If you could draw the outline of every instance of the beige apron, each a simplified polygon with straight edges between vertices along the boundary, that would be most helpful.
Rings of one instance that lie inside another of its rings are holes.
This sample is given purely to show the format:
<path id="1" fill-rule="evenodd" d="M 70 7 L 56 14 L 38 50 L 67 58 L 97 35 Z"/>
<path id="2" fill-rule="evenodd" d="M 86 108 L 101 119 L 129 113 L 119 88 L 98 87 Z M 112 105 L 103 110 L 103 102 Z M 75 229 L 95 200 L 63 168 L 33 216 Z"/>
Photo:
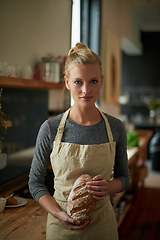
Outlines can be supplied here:
<path id="1" fill-rule="evenodd" d="M 53 170 L 55 177 L 54 182 L 55 192 L 53 197 L 62 210 L 66 211 L 66 206 L 69 193 L 76 178 L 83 174 L 88 174 L 93 176 L 101 174 L 104 178 L 104 179 L 109 180 L 111 176 L 114 164 L 115 152 L 115 144 L 108 121 L 104 114 L 100 112 L 105 121 L 109 139 L 108 143 L 97 145 L 82 145 L 71 143 L 61 142 L 62 137 L 66 120 L 70 109 L 68 109 L 64 114 L 61 120 L 54 143 L 53 150 L 51 154 L 51 162 Z M 92 222 L 88 227 L 82 230 L 68 230 L 60 221 L 55 218 L 50 214 L 48 214 L 47 223 L 46 239 L 50 240 L 118 240 L 117 224 L 115 216 L 114 211 L 110 202 L 110 196 L 108 196 L 103 200 L 99 201 L 97 206 L 94 212 Z"/>

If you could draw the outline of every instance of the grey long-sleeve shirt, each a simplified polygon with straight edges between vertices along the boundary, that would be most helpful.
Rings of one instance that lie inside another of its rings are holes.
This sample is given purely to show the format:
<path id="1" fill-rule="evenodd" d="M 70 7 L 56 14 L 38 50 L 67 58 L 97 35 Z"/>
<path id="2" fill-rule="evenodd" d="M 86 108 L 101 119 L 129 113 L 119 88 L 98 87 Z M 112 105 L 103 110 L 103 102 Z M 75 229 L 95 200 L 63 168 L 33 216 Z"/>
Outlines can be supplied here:
<path id="1" fill-rule="evenodd" d="M 53 143 L 56 135 L 59 124 L 63 114 L 57 116 L 45 121 L 40 128 L 37 138 L 35 152 L 32 162 L 29 177 L 29 186 L 30 192 L 33 197 L 37 202 L 42 195 L 46 194 L 50 194 L 45 184 L 45 177 L 47 173 L 47 168 L 50 163 L 50 155 L 52 151 L 53 147 Z M 85 145 L 101 144 L 109 141 L 104 119 L 95 125 L 87 126 L 80 125 L 74 122 L 69 118 L 67 118 L 63 135 L 62 142 L 67 142 Z M 119 179 L 122 183 L 122 191 L 126 190 L 129 185 L 129 174 L 127 153 L 126 149 L 127 145 L 127 141 L 125 129 L 121 121 L 118 119 L 107 114 L 105 114 L 109 122 L 113 136 L 113 138 L 116 143 L 116 150 L 114 170 L 114 178 Z"/>

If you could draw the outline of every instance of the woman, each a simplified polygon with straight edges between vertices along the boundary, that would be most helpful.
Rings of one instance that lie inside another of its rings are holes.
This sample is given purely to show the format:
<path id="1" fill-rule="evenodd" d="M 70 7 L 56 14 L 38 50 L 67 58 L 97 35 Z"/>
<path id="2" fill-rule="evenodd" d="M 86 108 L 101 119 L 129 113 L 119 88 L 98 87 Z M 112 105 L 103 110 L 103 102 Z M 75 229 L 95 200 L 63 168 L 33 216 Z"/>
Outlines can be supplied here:
<path id="1" fill-rule="evenodd" d="M 68 90 L 69 90 L 74 101 L 74 105 L 66 112 L 44 122 L 40 129 L 37 139 L 35 153 L 32 163 L 29 181 L 30 192 L 37 202 L 48 211 L 47 228 L 46 234 L 48 239 L 83 240 L 97 239 L 106 240 L 118 240 L 117 226 L 114 211 L 110 202 L 110 195 L 128 189 L 129 181 L 128 163 L 126 149 L 126 134 L 121 121 L 109 115 L 99 111 L 95 104 L 100 94 L 103 82 L 102 65 L 100 58 L 82 43 L 77 43 L 75 47 L 69 51 L 65 66 L 65 83 Z M 93 195 L 98 200 L 98 204 L 94 212 L 92 222 L 87 222 L 80 226 L 79 221 L 71 218 L 67 215 L 66 210 L 67 199 L 75 179 L 85 173 L 95 177 L 85 185 L 89 193 Z M 45 176 L 47 172 L 47 168 L 50 162 L 54 173 L 54 186 L 55 190 L 53 198 L 49 193 L 44 183 Z M 114 177 L 111 182 L 110 179 L 114 168 Z"/>

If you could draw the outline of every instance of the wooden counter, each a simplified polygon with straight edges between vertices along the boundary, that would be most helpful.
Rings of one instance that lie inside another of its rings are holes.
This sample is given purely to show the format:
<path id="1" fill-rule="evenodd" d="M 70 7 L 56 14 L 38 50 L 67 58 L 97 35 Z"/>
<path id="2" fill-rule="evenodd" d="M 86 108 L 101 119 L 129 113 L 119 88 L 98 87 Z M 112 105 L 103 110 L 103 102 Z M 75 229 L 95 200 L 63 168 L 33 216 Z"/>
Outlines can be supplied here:
<path id="1" fill-rule="evenodd" d="M 0 213 L 0 239 L 3 240 L 34 240 L 45 240 L 46 232 L 46 222 L 47 212 L 37 203 L 32 199 L 25 199 L 27 200 L 27 204 L 23 206 L 15 208 L 5 208 L 4 212 Z"/>
<path id="2" fill-rule="evenodd" d="M 151 130 L 138 130 L 139 142 L 139 146 L 131 149 L 127 150 L 128 156 L 129 165 L 130 173 L 130 188 L 129 186 L 130 191 L 134 191 L 133 192 L 137 190 L 139 184 L 145 185 L 144 184 L 144 180 L 147 175 L 148 172 L 147 171 L 146 163 L 148 150 L 148 143 L 153 134 L 153 131 Z"/>
<path id="3" fill-rule="evenodd" d="M 118 223 L 118 227 L 120 226 L 123 220 L 128 212 L 131 208 L 133 203 L 135 200 L 138 188 L 142 186 L 144 186 L 144 181 L 148 174 L 148 170 L 146 164 L 148 148 L 148 143 L 153 134 L 153 130 L 139 130 L 137 131 L 139 138 L 139 146 L 127 150 L 128 157 L 128 161 L 130 173 L 130 183 L 129 187 L 127 191 L 118 193 L 111 196 L 112 202 L 116 215 Z"/>
<path id="4" fill-rule="evenodd" d="M 32 199 L 27 199 L 27 204 L 21 207 L 13 208 L 5 208 L 4 212 L 0 213 L 0 239 L 3 240 L 33 240 L 31 239 L 38 240 L 45 240 L 46 231 L 45 233 L 46 225 L 46 220 L 47 214 L 45 210 L 37 203 Z M 129 162 L 129 166 L 131 175 L 130 186 L 130 190 L 134 196 L 134 194 L 138 186 L 139 182 L 143 182 L 145 176 L 141 175 L 142 166 L 145 166 L 148 142 L 153 133 L 152 131 L 138 131 L 140 140 L 140 143 L 138 148 L 128 150 Z M 10 183 L 0 187 L 0 193 L 4 192 L 8 194 L 18 189 L 23 187 L 24 183 L 28 183 L 26 177 L 25 177 L 23 182 L 22 177 L 18 183 L 18 179 Z M 124 207 L 122 213 L 118 219 L 118 225 L 119 227 L 124 218 L 127 213 L 131 207 L 131 202 Z M 119 203 L 121 198 L 123 197 L 124 193 L 115 194 L 116 198 L 114 205 L 115 210 Z"/>

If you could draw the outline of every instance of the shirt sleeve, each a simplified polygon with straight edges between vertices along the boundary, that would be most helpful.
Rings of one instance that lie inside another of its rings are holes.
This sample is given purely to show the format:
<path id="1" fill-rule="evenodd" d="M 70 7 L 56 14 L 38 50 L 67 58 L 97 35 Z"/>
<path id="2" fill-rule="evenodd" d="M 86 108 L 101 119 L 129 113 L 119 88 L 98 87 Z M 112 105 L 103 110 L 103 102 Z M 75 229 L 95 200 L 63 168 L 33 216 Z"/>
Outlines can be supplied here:
<path id="1" fill-rule="evenodd" d="M 120 132 L 117 143 L 116 144 L 116 153 L 115 158 L 114 173 L 114 177 L 115 179 L 119 179 L 122 183 L 122 187 L 121 191 L 125 191 L 129 186 L 129 179 L 130 177 L 128 164 L 127 147 L 127 138 L 125 129 L 121 121 L 120 122 L 121 126 L 119 128 Z"/>
<path id="2" fill-rule="evenodd" d="M 51 135 L 49 125 L 47 121 L 45 121 L 40 128 L 37 138 L 36 143 L 35 152 L 33 158 L 29 175 L 29 181 L 28 183 L 30 192 L 33 198 L 38 202 L 40 197 L 45 194 L 51 195 L 46 185 L 45 184 L 45 178 L 47 174 L 47 168 L 50 163 L 50 159 L 51 147 L 50 141 Z"/>

